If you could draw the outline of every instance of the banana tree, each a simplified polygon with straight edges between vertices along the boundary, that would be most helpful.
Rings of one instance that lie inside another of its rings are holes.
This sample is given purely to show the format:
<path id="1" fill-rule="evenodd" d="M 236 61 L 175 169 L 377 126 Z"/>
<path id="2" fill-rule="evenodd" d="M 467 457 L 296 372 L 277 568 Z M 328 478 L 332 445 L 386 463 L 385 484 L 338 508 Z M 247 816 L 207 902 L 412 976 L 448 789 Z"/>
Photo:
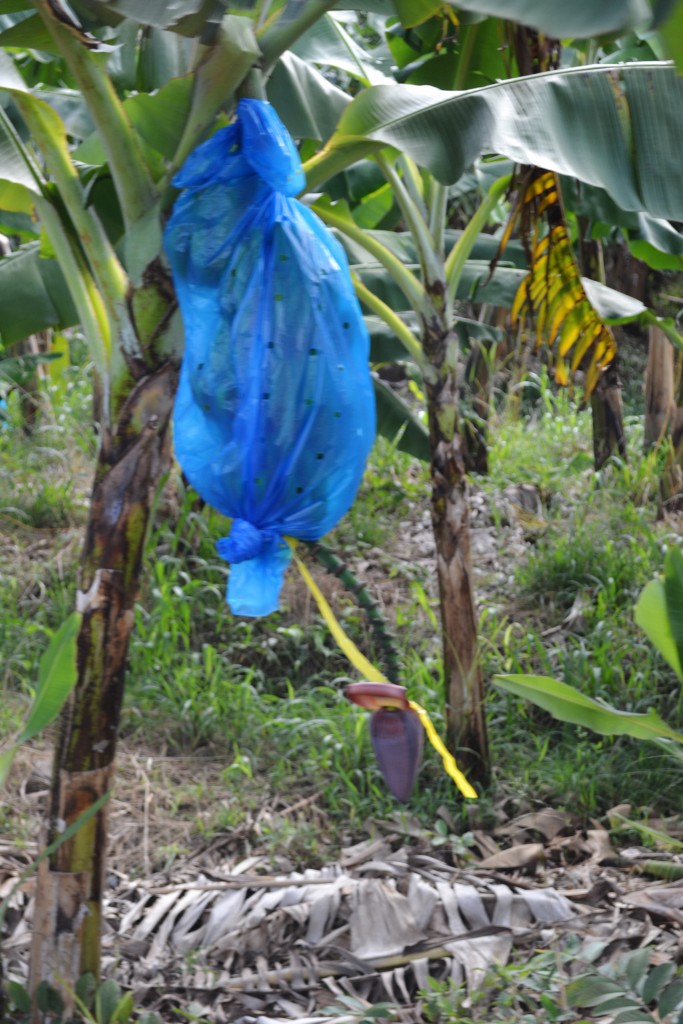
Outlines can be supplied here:
<path id="1" fill-rule="evenodd" d="M 100 18 L 88 21 L 88 32 L 58 5 L 39 0 L 25 6 L 35 12 L 7 28 L 0 41 L 7 47 L 31 47 L 56 55 L 76 97 L 29 85 L 30 62 L 25 62 L 25 78 L 9 54 L 0 51 L 0 168 L 2 220 L 37 217 L 58 264 L 57 278 L 48 279 L 40 241 L 8 258 L 3 268 L 8 280 L 20 260 L 32 273 L 41 314 L 68 322 L 78 319 L 89 341 L 95 368 L 95 404 L 100 443 L 76 600 L 81 625 L 71 652 L 79 677 L 59 724 L 50 801 L 47 842 L 54 854 L 41 863 L 37 889 L 30 988 L 58 979 L 68 1001 L 76 979 L 84 972 L 98 973 L 106 826 L 103 798 L 111 787 L 127 654 L 151 503 L 169 458 L 168 429 L 183 342 L 172 283 L 161 257 L 161 219 L 173 201 L 170 178 L 240 88 L 244 90 L 256 62 L 267 71 L 286 47 L 332 4 L 317 0 L 280 6 L 268 22 L 228 14 L 214 21 L 192 1 L 147 11 L 157 30 L 179 28 L 195 37 L 191 66 L 152 96 L 136 93 L 132 111 L 115 86 L 131 71 L 113 61 L 106 71 Z M 84 113 L 97 137 L 74 158 L 70 112 Z M 129 45 L 139 37 L 140 25 L 125 20 L 112 4 L 97 6 Z M 187 63 L 188 49 L 156 36 L 165 53 Z M 74 835 L 71 825 L 95 806 L 103 808 Z M 61 301 L 65 281 L 73 308 Z M 18 325 L 9 322 L 2 332 L 9 337 Z M 71 837 L 54 848 L 62 833 Z"/>
<path id="2" fill-rule="evenodd" d="M 534 102 L 530 79 L 517 89 L 512 82 L 455 95 L 417 87 L 400 90 L 381 82 L 376 66 L 328 15 L 297 44 L 297 51 L 310 62 L 325 63 L 346 71 L 368 88 L 343 113 L 337 132 L 308 163 L 309 186 L 347 163 L 349 145 L 359 158 L 372 156 L 381 170 L 411 238 L 416 272 L 412 273 L 394 244 L 362 226 L 368 211 L 361 208 L 356 220 L 341 203 L 318 202 L 316 207 L 322 218 L 345 238 L 350 247 L 365 250 L 398 287 L 415 323 L 396 314 L 403 306 L 386 301 L 361 278 L 356 290 L 364 305 L 391 328 L 421 372 L 427 398 L 432 476 L 432 506 L 443 629 L 448 733 L 452 748 L 470 754 L 469 770 L 485 777 L 488 767 L 483 682 L 478 668 L 467 515 L 468 423 L 462 400 L 464 370 L 454 305 L 472 247 L 510 179 L 497 181 L 455 246 L 447 248 L 444 227 L 448 200 L 443 181 L 458 179 L 467 166 L 466 146 L 480 124 L 479 151 L 493 150 L 529 163 L 537 151 L 524 104 Z M 549 264 L 547 252 L 536 257 L 537 270 L 518 291 L 514 307 L 526 302 L 539 312 L 560 352 L 559 370 L 568 354 L 575 368 L 587 356 L 589 391 L 598 381 L 602 367 L 614 356 L 614 343 L 609 330 L 591 303 L 578 274 L 566 229 L 557 223 L 554 230 L 562 229 L 561 243 L 553 248 L 553 271 L 558 281 L 550 303 L 545 280 Z M 464 26 L 455 60 L 438 59 L 439 77 L 450 76 L 457 87 L 468 81 L 474 69 L 468 62 L 480 38 L 498 38 L 489 19 Z M 410 77 L 429 78 L 429 61 L 422 59 Z M 393 145 L 400 155 L 368 146 L 368 138 Z M 436 172 L 426 177 L 418 172 L 417 163 Z M 510 107 L 518 113 L 516 125 L 509 126 Z M 470 100 L 474 104 L 464 115 L 459 111 Z M 547 175 L 557 193 L 557 175 Z M 548 86 L 544 80 L 537 89 L 541 96 Z M 541 197 L 547 210 L 547 188 Z M 422 24 L 416 13 L 411 24 Z M 546 109 L 557 101 L 551 96 Z"/>

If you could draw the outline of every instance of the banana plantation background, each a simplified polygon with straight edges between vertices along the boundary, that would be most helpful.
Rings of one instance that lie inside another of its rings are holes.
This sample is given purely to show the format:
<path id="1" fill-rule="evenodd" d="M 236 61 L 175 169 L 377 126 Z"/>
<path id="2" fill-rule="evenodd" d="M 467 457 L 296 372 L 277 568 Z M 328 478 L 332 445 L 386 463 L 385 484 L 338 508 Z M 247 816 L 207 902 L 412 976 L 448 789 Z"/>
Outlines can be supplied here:
<path id="1" fill-rule="evenodd" d="M 537 1019 L 574 1020 L 586 1005 L 644 1020 L 677 1020 L 683 990 L 672 946 L 680 918 L 680 681 L 683 674 L 683 564 L 678 553 L 681 492 L 680 335 L 683 199 L 683 5 L 672 0 L 464 0 L 374 0 L 361 7 L 320 0 L 130 2 L 123 0 L 0 0 L 0 511 L 7 564 L 0 567 L 5 696 L 0 781 L 10 795 L 1 822 L 11 851 L 25 828 L 21 774 L 31 751 L 54 750 L 42 792 L 43 833 L 33 855 L 0 877 L 7 1019 L 125 1020 L 147 1012 L 118 986 L 129 984 L 145 1007 L 170 995 L 172 968 L 146 987 L 109 956 L 115 884 L 120 887 L 122 941 L 155 972 L 163 952 L 208 959 L 204 985 L 184 967 L 182 992 L 203 992 L 189 1019 L 330 1019 L 320 1009 L 336 998 L 336 1019 Z M 254 624 L 229 617 L 213 547 L 222 519 L 192 492 L 173 461 L 171 417 L 186 338 L 162 235 L 178 194 L 173 179 L 197 146 L 232 121 L 240 98 L 271 103 L 297 145 L 307 182 L 300 196 L 343 245 L 368 330 L 379 436 L 357 504 L 327 544 L 299 546 L 349 634 L 430 712 L 480 799 L 468 804 L 427 754 L 407 811 L 398 814 L 373 764 L 361 714 L 342 702 L 343 681 L 357 679 L 291 580 L 280 617 Z M 220 757 L 223 818 L 206 827 L 201 880 L 193 889 L 193 869 L 141 895 L 136 885 L 162 867 L 149 845 L 153 782 L 141 767 L 145 807 L 134 868 L 111 875 L 114 780 L 120 729 L 125 742 Z M 607 935 L 603 887 L 586 932 L 562 888 L 590 893 L 594 881 L 625 897 L 617 944 Z M 275 790 L 296 811 L 294 833 L 247 828 Z M 616 874 L 636 862 L 672 885 L 653 894 Z M 242 857 L 216 868 L 204 855 L 225 831 Z M 501 974 L 523 932 L 529 969 Z M 615 828 L 642 851 L 631 860 L 609 843 Z M 554 949 L 552 963 L 531 956 L 534 939 Z M 650 932 L 633 925 L 633 906 L 647 916 Z M 81 547 L 61 545 L 59 530 L 69 528 Z"/>

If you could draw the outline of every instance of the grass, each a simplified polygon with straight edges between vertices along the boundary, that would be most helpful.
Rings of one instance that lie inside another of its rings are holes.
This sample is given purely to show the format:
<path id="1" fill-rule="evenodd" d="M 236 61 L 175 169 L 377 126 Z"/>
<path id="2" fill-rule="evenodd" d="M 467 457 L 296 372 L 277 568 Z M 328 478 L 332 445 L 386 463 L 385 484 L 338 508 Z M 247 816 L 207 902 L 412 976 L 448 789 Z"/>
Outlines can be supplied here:
<path id="1" fill-rule="evenodd" d="M 590 417 L 577 411 L 564 392 L 554 397 L 548 390 L 529 419 L 500 423 L 492 453 L 490 479 L 482 484 L 491 498 L 511 481 L 536 484 L 546 495 L 549 508 L 547 529 L 528 546 L 528 554 L 514 568 L 515 607 L 482 616 L 482 651 L 487 677 L 499 672 L 529 672 L 555 676 L 624 710 L 644 712 L 653 707 L 674 726 L 680 727 L 683 713 L 680 688 L 673 674 L 635 625 L 632 610 L 642 587 L 661 570 L 667 545 L 681 542 L 671 524 L 657 522 L 657 483 L 662 454 L 640 455 L 642 431 L 639 417 L 627 420 L 630 448 L 629 463 L 614 462 L 597 475 L 590 466 Z M 653 748 L 620 739 L 599 738 L 585 730 L 557 724 L 548 714 L 493 689 L 488 702 L 495 764 L 504 765 L 510 758 L 519 765 L 513 793 L 521 808 L 540 800 L 591 816 L 622 800 L 679 811 L 680 768 Z M 503 766 L 500 786 L 508 786 Z"/>
<path id="2" fill-rule="evenodd" d="M 225 800 L 191 782 L 178 788 L 177 814 L 194 814 L 199 841 L 254 821 L 265 804 L 274 809 L 251 836 L 263 850 L 285 852 L 294 861 L 316 861 L 343 842 L 366 834 L 367 819 L 389 817 L 397 810 L 376 769 L 364 713 L 343 699 L 343 686 L 355 676 L 291 572 L 281 612 L 262 621 L 234 618 L 225 605 L 227 566 L 216 556 L 214 542 L 228 527 L 176 479 L 148 539 L 145 581 L 137 608 L 122 729 L 124 746 L 158 756 L 192 755 L 223 760 L 219 781 Z M 493 425 L 489 476 L 472 482 L 478 497 L 476 528 L 491 531 L 498 545 L 493 567 L 477 576 L 483 666 L 488 679 L 499 671 L 552 673 L 624 709 L 642 711 L 653 705 L 673 726 L 681 727 L 681 694 L 675 679 L 633 624 L 632 607 L 642 586 L 661 569 L 665 547 L 680 540 L 670 523 L 656 521 L 658 456 L 640 457 L 639 419 L 629 419 L 630 461 L 593 473 L 589 416 L 540 377 L 523 415 L 503 408 Z M 0 736 L 7 736 L 20 722 L 48 629 L 59 625 L 71 607 L 95 441 L 87 419 L 88 378 L 73 368 L 58 396 L 49 394 L 37 431 L 30 438 L 21 431 L 18 403 L 8 402 L 9 429 L 0 432 L 0 513 L 10 556 L 0 572 L 0 642 L 5 653 L 1 678 Z M 547 803 L 573 810 L 587 821 L 623 800 L 664 813 L 679 810 L 681 768 L 654 749 L 625 740 L 612 741 L 553 721 L 548 715 L 491 687 L 488 705 L 495 782 L 474 811 L 464 809 L 430 749 L 408 809 L 429 833 L 443 804 L 463 830 L 492 821 L 498 804 L 510 813 Z M 432 561 L 397 553 L 403 532 L 428 521 L 426 468 L 379 442 L 356 504 L 329 541 L 384 595 L 402 653 L 405 683 L 443 731 L 440 645 Z M 547 507 L 546 528 L 523 538 L 502 514 L 501 494 L 513 482 L 537 485 Z M 346 629 L 365 651 L 376 657 L 368 627 L 352 600 L 319 570 L 318 576 Z"/>

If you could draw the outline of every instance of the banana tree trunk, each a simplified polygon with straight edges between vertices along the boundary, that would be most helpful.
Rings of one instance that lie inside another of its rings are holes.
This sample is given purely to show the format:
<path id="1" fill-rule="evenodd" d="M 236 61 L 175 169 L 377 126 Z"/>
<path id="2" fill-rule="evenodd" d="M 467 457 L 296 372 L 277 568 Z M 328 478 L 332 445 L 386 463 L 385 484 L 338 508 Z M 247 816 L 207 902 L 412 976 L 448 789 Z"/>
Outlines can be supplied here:
<path id="1" fill-rule="evenodd" d="M 443 639 L 443 659 L 446 694 L 446 724 L 448 745 L 472 777 L 483 783 L 487 781 L 489 770 L 488 742 L 484 709 L 485 689 L 478 653 L 477 624 L 474 600 L 465 441 L 458 427 L 458 384 L 456 364 L 457 340 L 453 332 L 429 324 L 423 332 L 423 347 L 430 367 L 425 379 L 431 451 L 431 513 L 435 541 Z"/>
<path id="2" fill-rule="evenodd" d="M 626 458 L 627 450 L 624 421 L 622 391 L 616 360 L 601 375 L 597 386 L 591 397 L 593 432 L 594 463 L 596 471 L 601 469 L 610 457 L 617 455 L 622 459 Z"/>
<path id="3" fill-rule="evenodd" d="M 676 368 L 673 348 L 668 338 L 657 326 L 649 328 L 649 347 L 645 383 L 645 402 L 644 445 L 646 452 L 664 441 L 671 442 L 660 480 L 660 512 L 679 512 L 683 506 L 683 387 L 680 370 Z"/>
<path id="4" fill-rule="evenodd" d="M 111 788 L 129 640 L 133 624 L 147 526 L 154 495 L 166 461 L 166 442 L 178 371 L 168 363 L 135 384 L 113 430 L 104 432 L 97 464 L 90 513 L 83 553 L 77 605 L 83 616 L 77 651 L 78 683 L 61 717 L 53 767 L 47 839 L 49 844 Z M 31 992 L 44 980 L 58 989 L 69 1008 L 75 981 L 85 972 L 99 975 L 102 894 L 107 836 L 106 808 L 102 810 L 41 865 L 37 887 L 30 975 Z"/>
<path id="5" fill-rule="evenodd" d="M 597 385 L 591 396 L 591 403 L 594 463 L 595 468 L 598 472 L 613 455 L 625 459 L 627 455 L 627 449 L 624 419 L 622 389 L 616 357 L 601 376 Z M 593 279 L 605 283 L 605 270 L 603 250 L 600 241 L 588 239 L 588 220 L 581 219 L 580 263 L 584 274 Z"/>
<path id="6" fill-rule="evenodd" d="M 674 351 L 670 341 L 659 327 L 651 326 L 649 330 L 648 360 L 645 379 L 644 447 L 646 452 L 660 443 L 669 434 L 675 411 L 674 360 Z"/>

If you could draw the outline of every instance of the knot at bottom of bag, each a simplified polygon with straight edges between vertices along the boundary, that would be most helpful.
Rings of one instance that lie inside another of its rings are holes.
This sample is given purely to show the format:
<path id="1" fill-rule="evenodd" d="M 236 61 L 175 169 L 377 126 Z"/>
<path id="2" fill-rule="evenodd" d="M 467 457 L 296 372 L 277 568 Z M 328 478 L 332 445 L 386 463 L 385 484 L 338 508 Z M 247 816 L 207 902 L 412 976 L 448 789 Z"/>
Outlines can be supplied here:
<path id="1" fill-rule="evenodd" d="M 234 614 L 254 617 L 267 615 L 279 609 L 279 595 L 285 572 L 291 558 L 290 548 L 276 531 L 259 529 L 247 521 L 234 519 L 229 537 L 220 539 L 215 546 L 219 556 L 232 564 L 226 596 L 229 607 Z"/>

